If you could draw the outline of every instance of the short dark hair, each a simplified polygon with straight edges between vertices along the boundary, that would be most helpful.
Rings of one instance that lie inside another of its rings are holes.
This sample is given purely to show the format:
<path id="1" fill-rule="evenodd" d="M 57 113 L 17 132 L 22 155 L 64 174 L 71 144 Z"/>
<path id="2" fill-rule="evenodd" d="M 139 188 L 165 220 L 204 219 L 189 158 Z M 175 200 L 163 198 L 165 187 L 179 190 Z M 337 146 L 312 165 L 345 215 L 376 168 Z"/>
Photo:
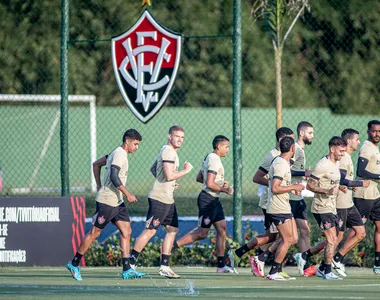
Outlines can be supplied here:
<path id="1" fill-rule="evenodd" d="M 181 126 L 177 125 L 172 125 L 174 126 L 171 126 L 168 133 L 171 134 L 175 131 L 179 131 L 184 132 L 184 130 Z"/>
<path id="2" fill-rule="evenodd" d="M 215 136 L 212 142 L 213 149 L 216 149 L 218 144 L 225 141 L 229 141 L 229 140 L 226 136 L 220 135 L 216 135 L 218 136 Z"/>
<path id="3" fill-rule="evenodd" d="M 290 128 L 286 127 L 281 127 L 276 130 L 276 138 L 277 142 L 282 138 L 286 136 L 294 134 L 294 133 Z"/>
<path id="4" fill-rule="evenodd" d="M 329 141 L 328 145 L 330 146 L 328 147 L 336 146 L 340 146 L 344 147 L 347 146 L 347 143 L 342 137 L 338 136 L 333 136 Z"/>
<path id="5" fill-rule="evenodd" d="M 380 121 L 378 120 L 372 120 L 368 122 L 368 127 L 367 125 L 369 131 L 370 130 L 371 130 L 372 125 L 380 125 Z"/>
<path id="6" fill-rule="evenodd" d="M 347 128 L 346 130 L 345 128 L 341 134 L 341 136 L 346 142 L 348 139 L 352 139 L 355 134 L 358 134 L 359 136 L 359 132 L 356 130 L 351 128 Z"/>
<path id="7" fill-rule="evenodd" d="M 281 139 L 280 144 L 280 149 L 281 153 L 286 153 L 290 151 L 291 147 L 291 146 L 295 144 L 295 140 L 291 137 L 289 136 L 285 136 L 285 137 Z"/>
<path id="8" fill-rule="evenodd" d="M 125 143 L 127 139 L 134 140 L 142 141 L 142 137 L 140 133 L 137 130 L 133 129 L 128 129 L 124 134 L 122 139 L 123 143 Z"/>
<path id="9" fill-rule="evenodd" d="M 300 131 L 308 127 L 313 127 L 312 124 L 306 121 L 302 121 L 298 124 L 297 129 L 297 133 L 298 137 L 300 135 Z"/>

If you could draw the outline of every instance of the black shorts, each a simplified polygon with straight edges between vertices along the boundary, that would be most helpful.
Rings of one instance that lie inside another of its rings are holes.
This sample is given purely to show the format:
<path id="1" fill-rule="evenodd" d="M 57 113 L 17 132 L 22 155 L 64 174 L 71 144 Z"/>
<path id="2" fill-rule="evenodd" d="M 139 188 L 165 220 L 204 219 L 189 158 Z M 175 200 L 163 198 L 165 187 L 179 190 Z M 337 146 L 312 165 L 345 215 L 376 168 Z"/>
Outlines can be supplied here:
<path id="1" fill-rule="evenodd" d="M 175 204 L 168 204 L 152 199 L 148 198 L 149 204 L 149 208 L 145 228 L 148 229 L 158 229 L 159 225 L 166 226 L 170 226 L 178 228 L 178 216 Z"/>
<path id="2" fill-rule="evenodd" d="M 289 200 L 289 202 L 291 206 L 291 210 L 293 215 L 295 219 L 300 219 L 307 220 L 307 207 L 306 203 L 303 198 L 302 200 Z"/>
<path id="3" fill-rule="evenodd" d="M 338 216 L 332 213 L 327 213 L 321 214 L 313 213 L 319 227 L 323 230 L 327 230 L 334 227 L 337 228 L 338 231 L 340 227 L 340 220 Z"/>
<path id="4" fill-rule="evenodd" d="M 337 209 L 337 214 L 340 219 L 340 231 L 344 231 L 348 228 L 352 228 L 354 226 L 364 226 L 361 216 L 359 212 L 355 206 L 351 206 L 353 207 L 342 209 Z"/>
<path id="5" fill-rule="evenodd" d="M 276 227 L 287 222 L 291 221 L 292 217 L 293 218 L 292 214 L 271 214 L 267 213 L 267 218 L 269 223 L 271 227 Z M 275 233 L 273 232 L 269 231 L 272 233 Z"/>
<path id="6" fill-rule="evenodd" d="M 224 211 L 219 199 L 203 191 L 198 195 L 197 203 L 199 211 L 198 216 L 198 227 L 203 228 L 210 228 L 212 224 L 225 219 Z"/>
<path id="7" fill-rule="evenodd" d="M 100 229 L 104 229 L 106 225 L 110 222 L 114 223 L 118 221 L 121 221 L 130 222 L 130 219 L 127 207 L 126 207 L 125 203 L 120 204 L 120 205 L 115 207 L 107 205 L 107 204 L 96 202 L 96 211 L 94 215 L 93 214 L 92 225 Z"/>
<path id="8" fill-rule="evenodd" d="M 359 212 L 364 224 L 366 223 L 367 219 L 369 219 L 373 221 L 379 221 L 380 219 L 380 198 L 379 198 L 375 200 L 367 200 L 359 198 L 354 198 L 354 203 Z"/>

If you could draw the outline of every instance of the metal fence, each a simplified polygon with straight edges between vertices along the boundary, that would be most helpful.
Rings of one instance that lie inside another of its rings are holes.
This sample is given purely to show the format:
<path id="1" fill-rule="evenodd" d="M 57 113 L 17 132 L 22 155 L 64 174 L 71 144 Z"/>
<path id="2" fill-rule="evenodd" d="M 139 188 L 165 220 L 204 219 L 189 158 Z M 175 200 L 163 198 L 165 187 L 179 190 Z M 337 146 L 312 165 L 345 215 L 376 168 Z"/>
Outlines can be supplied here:
<path id="1" fill-rule="evenodd" d="M 70 4 L 69 51 L 69 95 L 94 95 L 96 99 L 96 116 L 88 103 L 69 103 L 69 175 L 71 194 L 92 193 L 91 163 L 95 154 L 91 150 L 94 145 L 97 157 L 107 154 L 121 143 L 122 133 L 129 128 L 136 128 L 144 136 L 140 149 L 131 157 L 128 187 L 132 192 L 142 197 L 146 196 L 153 182 L 149 169 L 161 146 L 166 143 L 167 131 L 172 124 L 179 124 L 185 128 L 185 141 L 178 153 L 181 162 L 190 161 L 196 168 L 191 174 L 180 179 L 176 196 L 180 198 L 195 198 L 201 188 L 195 181 L 195 176 L 206 153 L 212 150 L 211 143 L 213 137 L 219 133 L 232 138 L 233 13 L 232 0 L 204 1 L 200 0 L 184 1 L 152 1 L 152 13 L 160 23 L 183 36 L 182 60 L 173 90 L 164 108 L 148 124 L 143 124 L 129 111 L 118 90 L 112 68 L 110 39 L 125 31 L 134 24 L 143 11 L 140 0 L 81 1 L 71 0 Z M 315 140 L 306 150 L 308 164 L 312 166 L 327 152 L 327 142 L 331 136 L 340 134 L 345 127 L 358 128 L 364 141 L 367 121 L 378 118 L 379 92 L 379 22 L 377 13 L 380 8 L 379 1 L 310 0 L 310 9 L 299 19 L 284 46 L 282 65 L 283 99 L 283 125 L 295 130 L 299 121 L 305 120 L 314 124 Z M 27 195 L 48 194 L 59 195 L 61 191 L 60 158 L 59 103 L 52 101 L 29 101 L 26 96 L 23 101 L 5 100 L 0 102 L 0 163 L 2 182 L 0 195 L 23 194 Z M 1 32 L 0 71 L 0 94 L 17 94 L 48 95 L 59 94 L 60 4 L 56 1 L 6 1 L 0 4 L 0 15 L 4 25 Z M 247 199 L 243 208 L 243 214 L 258 204 L 254 202 L 257 188 L 252 182 L 252 177 L 264 155 L 274 146 L 276 82 L 273 45 L 261 21 L 252 17 L 253 0 L 243 0 L 242 6 L 242 127 L 243 197 Z M 223 160 L 227 180 L 234 181 L 232 153 Z M 96 129 L 96 141 L 90 134 Z"/>

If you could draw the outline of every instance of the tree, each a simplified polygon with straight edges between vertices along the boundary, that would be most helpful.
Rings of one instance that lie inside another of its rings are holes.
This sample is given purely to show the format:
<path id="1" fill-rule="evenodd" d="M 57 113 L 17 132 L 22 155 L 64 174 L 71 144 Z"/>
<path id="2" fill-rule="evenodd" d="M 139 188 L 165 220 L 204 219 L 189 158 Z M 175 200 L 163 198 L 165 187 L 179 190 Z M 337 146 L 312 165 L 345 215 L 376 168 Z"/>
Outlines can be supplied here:
<path id="1" fill-rule="evenodd" d="M 278 128 L 282 126 L 282 76 L 281 72 L 282 68 L 282 59 L 284 44 L 294 26 L 299 18 L 306 9 L 309 9 L 308 0 L 256 0 L 253 5 L 252 10 L 252 16 L 256 19 L 261 19 L 264 21 L 264 25 L 271 37 L 275 56 L 276 80 L 276 127 Z M 285 33 L 287 23 L 290 23 Z"/>

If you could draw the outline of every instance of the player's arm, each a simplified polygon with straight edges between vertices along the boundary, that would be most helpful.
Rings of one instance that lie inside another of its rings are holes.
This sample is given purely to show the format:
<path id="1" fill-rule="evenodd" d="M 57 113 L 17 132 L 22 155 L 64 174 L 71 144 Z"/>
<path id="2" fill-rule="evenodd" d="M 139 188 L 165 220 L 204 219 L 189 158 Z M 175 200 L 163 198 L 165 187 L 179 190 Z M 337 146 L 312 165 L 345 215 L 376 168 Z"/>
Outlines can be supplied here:
<path id="1" fill-rule="evenodd" d="M 175 171 L 174 163 L 176 162 L 172 161 L 167 161 L 163 160 L 163 168 L 165 176 L 167 181 L 172 181 L 182 177 L 183 176 L 187 174 L 191 171 L 193 167 L 191 164 L 192 163 L 186 162 L 184 164 L 184 169 L 180 171 Z"/>
<path id="2" fill-rule="evenodd" d="M 119 176 L 120 168 L 119 166 L 115 165 L 111 165 L 111 174 L 110 178 L 113 185 L 121 192 L 127 197 L 128 202 L 137 202 L 135 195 L 131 194 L 125 187 L 121 181 Z"/>
<path id="3" fill-rule="evenodd" d="M 354 188 L 355 187 L 368 187 L 369 183 L 369 181 L 367 180 L 350 180 L 346 179 L 347 171 L 348 170 L 340 169 L 341 178 L 340 181 L 340 185 L 341 185 Z"/>
<path id="4" fill-rule="evenodd" d="M 197 175 L 196 177 L 196 181 L 200 183 L 203 183 L 204 179 L 202 170 L 200 170 Z"/>
<path id="5" fill-rule="evenodd" d="M 150 171 L 155 178 L 157 177 L 157 159 L 153 164 L 150 169 Z"/>
<path id="6" fill-rule="evenodd" d="M 101 172 L 101 167 L 105 165 L 108 157 L 108 155 L 105 155 L 97 160 L 92 164 L 93 172 L 93 173 L 97 187 L 97 189 L 98 191 L 101 187 L 101 180 L 100 176 Z"/>
<path id="7" fill-rule="evenodd" d="M 338 191 L 338 186 L 335 186 L 329 189 L 324 189 L 326 188 L 319 187 L 319 178 L 312 174 L 309 178 L 309 179 L 307 183 L 307 189 L 315 193 L 330 195 L 336 195 Z"/>
<path id="8" fill-rule="evenodd" d="M 359 157 L 358 162 L 357 175 L 360 177 L 368 179 L 380 181 L 380 174 L 372 173 L 366 170 L 367 164 L 368 166 L 369 161 L 368 159 L 363 157 Z"/>
<path id="9" fill-rule="evenodd" d="M 266 176 L 268 172 L 267 170 L 260 166 L 253 177 L 253 182 L 259 184 L 267 186 L 269 186 L 269 181 L 267 177 L 266 179 Z"/>
<path id="10" fill-rule="evenodd" d="M 272 181 L 273 181 L 271 185 L 271 189 L 274 194 L 279 194 L 286 193 L 296 190 L 294 191 L 300 192 L 305 189 L 304 185 L 299 183 L 300 184 L 294 184 L 287 186 L 281 186 L 281 184 L 283 180 L 283 178 L 279 176 L 274 176 Z"/>
<path id="11" fill-rule="evenodd" d="M 207 174 L 206 187 L 214 191 L 221 192 L 225 193 L 230 195 L 233 194 L 233 188 L 231 187 L 226 187 L 220 186 L 215 182 L 216 176 L 217 173 L 215 171 L 209 170 Z"/>

